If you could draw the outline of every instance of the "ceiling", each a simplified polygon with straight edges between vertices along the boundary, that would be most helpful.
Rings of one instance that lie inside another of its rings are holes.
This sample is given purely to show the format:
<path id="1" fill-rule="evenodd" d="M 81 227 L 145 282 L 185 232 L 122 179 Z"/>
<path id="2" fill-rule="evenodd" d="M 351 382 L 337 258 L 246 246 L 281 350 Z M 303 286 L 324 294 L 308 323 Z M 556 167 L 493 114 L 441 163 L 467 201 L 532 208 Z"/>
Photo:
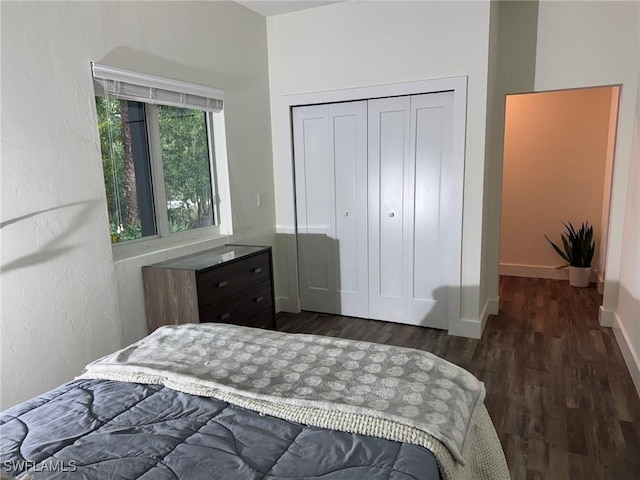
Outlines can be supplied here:
<path id="1" fill-rule="evenodd" d="M 279 1 L 263 0 L 234 0 L 238 3 L 266 17 L 278 15 L 306 9 L 314 8 L 340 2 L 345 0 L 322 1 L 318 0 L 283 0 Z"/>

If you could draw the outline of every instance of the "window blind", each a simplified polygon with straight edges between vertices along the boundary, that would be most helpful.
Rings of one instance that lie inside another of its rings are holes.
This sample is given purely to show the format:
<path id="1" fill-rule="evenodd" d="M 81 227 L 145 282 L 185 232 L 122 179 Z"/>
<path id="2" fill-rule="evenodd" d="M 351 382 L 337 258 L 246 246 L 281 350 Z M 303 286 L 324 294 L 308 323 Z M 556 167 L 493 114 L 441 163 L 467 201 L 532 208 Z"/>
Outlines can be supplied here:
<path id="1" fill-rule="evenodd" d="M 168 105 L 205 111 L 220 112 L 223 108 L 223 91 L 214 88 L 127 71 L 113 67 L 100 65 L 92 64 L 95 94 L 99 96 L 138 101 L 146 103 Z"/>

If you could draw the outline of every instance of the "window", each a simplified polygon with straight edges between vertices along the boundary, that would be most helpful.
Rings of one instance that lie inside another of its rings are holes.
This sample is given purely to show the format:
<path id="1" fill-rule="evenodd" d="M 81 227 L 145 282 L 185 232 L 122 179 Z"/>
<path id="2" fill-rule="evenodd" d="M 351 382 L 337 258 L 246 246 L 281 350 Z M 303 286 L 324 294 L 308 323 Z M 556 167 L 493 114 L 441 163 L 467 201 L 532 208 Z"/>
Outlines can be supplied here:
<path id="1" fill-rule="evenodd" d="M 221 212 L 219 207 L 220 191 L 228 190 L 222 95 L 220 91 L 200 86 L 146 76 L 93 64 L 94 83 L 104 178 L 109 216 L 111 240 L 114 245 L 135 244 L 160 244 L 182 238 L 198 238 L 219 235 L 223 224 L 225 234 L 230 234 L 230 213 L 228 206 Z"/>

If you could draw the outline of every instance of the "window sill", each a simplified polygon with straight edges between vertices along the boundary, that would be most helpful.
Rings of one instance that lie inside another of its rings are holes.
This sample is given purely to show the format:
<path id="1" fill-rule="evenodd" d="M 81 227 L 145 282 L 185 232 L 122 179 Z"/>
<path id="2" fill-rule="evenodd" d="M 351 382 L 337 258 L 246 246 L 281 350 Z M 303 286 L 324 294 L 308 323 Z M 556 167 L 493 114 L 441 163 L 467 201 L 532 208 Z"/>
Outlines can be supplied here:
<path id="1" fill-rule="evenodd" d="M 119 262 L 147 256 L 159 254 L 187 247 L 199 247 L 204 244 L 224 240 L 230 241 L 230 234 L 220 233 L 218 226 L 204 229 L 176 234 L 169 237 L 156 237 L 149 239 L 143 239 L 131 241 L 121 244 L 112 244 L 112 252 L 114 262 Z"/>

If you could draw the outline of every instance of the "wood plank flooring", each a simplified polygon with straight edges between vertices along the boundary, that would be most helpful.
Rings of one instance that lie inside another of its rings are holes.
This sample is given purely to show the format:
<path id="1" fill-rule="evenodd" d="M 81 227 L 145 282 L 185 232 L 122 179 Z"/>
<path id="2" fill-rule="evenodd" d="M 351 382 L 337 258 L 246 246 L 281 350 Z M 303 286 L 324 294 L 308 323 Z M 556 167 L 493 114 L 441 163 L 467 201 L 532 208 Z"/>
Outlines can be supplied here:
<path id="1" fill-rule="evenodd" d="M 350 338 L 427 350 L 469 370 L 485 383 L 487 391 L 486 405 L 498 432 L 514 480 L 589 480 L 593 479 L 640 480 L 640 402 L 612 331 L 598 325 L 598 308 L 602 301 L 595 288 L 574 289 L 565 281 L 511 277 L 502 277 L 500 283 L 500 314 L 489 319 L 482 340 L 453 337 L 440 330 L 308 312 L 297 314 L 278 313 L 278 330 Z"/>

